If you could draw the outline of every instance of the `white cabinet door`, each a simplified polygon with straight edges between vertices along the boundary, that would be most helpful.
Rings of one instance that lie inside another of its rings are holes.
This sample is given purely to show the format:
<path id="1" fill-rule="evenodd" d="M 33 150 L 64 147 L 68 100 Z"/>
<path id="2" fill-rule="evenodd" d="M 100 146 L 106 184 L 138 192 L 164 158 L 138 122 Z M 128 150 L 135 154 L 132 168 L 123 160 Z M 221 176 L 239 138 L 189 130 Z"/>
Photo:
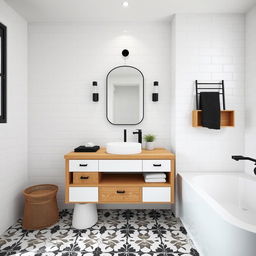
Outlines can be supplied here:
<path id="1" fill-rule="evenodd" d="M 142 160 L 99 160 L 99 171 L 102 172 L 142 172 Z"/>
<path id="2" fill-rule="evenodd" d="M 143 202 L 170 202 L 171 200 L 171 188 L 169 187 L 143 187 Z"/>
<path id="3" fill-rule="evenodd" d="M 69 172 L 94 172 L 98 171 L 98 160 L 69 160 Z"/>
<path id="4" fill-rule="evenodd" d="M 70 187 L 69 190 L 69 201 L 72 202 L 98 202 L 98 187 Z"/>
<path id="5" fill-rule="evenodd" d="M 143 160 L 143 172 L 170 172 L 171 170 L 171 161 L 169 160 Z"/>

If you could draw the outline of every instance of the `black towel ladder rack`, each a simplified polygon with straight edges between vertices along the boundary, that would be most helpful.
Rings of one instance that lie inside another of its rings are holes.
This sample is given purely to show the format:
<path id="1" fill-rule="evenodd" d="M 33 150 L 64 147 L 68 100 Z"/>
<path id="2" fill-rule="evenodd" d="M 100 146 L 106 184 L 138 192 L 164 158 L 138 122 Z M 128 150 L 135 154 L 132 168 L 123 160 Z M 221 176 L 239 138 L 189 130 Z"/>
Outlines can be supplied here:
<path id="1" fill-rule="evenodd" d="M 195 80 L 196 94 L 196 109 L 199 110 L 199 102 L 200 90 L 220 90 L 222 91 L 218 93 L 222 95 L 223 110 L 225 110 L 226 109 L 225 104 L 225 93 L 224 80 L 220 81 L 222 82 L 214 83 L 206 83 L 198 82 L 198 80 Z M 219 85 L 219 87 L 200 87 L 200 85 Z"/>

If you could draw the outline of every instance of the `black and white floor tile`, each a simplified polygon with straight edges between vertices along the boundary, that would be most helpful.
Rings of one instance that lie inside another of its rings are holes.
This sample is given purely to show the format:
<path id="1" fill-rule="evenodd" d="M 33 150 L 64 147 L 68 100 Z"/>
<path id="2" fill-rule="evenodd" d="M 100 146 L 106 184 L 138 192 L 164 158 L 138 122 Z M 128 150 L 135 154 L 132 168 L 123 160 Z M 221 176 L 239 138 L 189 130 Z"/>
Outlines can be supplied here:
<path id="1" fill-rule="evenodd" d="M 98 210 L 99 218 L 98 223 L 89 229 L 79 230 L 72 228 L 72 211 L 68 210 L 63 210 L 60 214 L 60 221 L 55 225 L 46 229 L 35 231 L 27 231 L 22 229 L 21 220 L 8 229 L 0 238 L 0 256 L 10 256 L 8 255 L 24 256 L 114 256 L 200 256 L 195 248 L 180 220 L 173 215 L 169 210 Z"/>

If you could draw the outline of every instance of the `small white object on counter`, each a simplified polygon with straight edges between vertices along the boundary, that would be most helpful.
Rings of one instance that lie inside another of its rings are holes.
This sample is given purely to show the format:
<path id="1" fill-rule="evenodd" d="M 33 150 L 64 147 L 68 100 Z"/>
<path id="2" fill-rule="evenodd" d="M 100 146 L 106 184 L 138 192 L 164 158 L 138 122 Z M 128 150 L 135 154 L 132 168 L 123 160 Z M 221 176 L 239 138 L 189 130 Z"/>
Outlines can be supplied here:
<path id="1" fill-rule="evenodd" d="M 84 145 L 87 147 L 94 147 L 96 145 L 94 143 L 90 142 L 89 142 Z"/>

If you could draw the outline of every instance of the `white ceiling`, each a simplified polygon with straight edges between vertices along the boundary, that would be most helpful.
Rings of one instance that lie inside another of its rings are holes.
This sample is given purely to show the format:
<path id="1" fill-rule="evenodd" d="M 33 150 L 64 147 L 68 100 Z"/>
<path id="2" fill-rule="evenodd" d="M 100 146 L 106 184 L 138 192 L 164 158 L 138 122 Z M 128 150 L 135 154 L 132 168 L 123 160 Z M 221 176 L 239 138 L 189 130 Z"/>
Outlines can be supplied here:
<path id="1" fill-rule="evenodd" d="M 171 17 L 172 14 L 177 13 L 243 13 L 249 10 L 256 2 L 256 0 L 128 0 L 129 4 L 129 8 L 123 8 L 122 5 L 123 0 L 4 0 L 13 8 L 30 22 L 69 22 L 92 21 L 148 21 L 165 20 Z"/>

